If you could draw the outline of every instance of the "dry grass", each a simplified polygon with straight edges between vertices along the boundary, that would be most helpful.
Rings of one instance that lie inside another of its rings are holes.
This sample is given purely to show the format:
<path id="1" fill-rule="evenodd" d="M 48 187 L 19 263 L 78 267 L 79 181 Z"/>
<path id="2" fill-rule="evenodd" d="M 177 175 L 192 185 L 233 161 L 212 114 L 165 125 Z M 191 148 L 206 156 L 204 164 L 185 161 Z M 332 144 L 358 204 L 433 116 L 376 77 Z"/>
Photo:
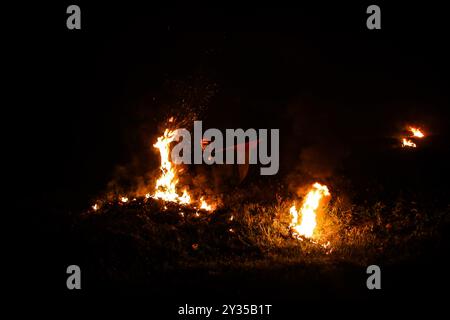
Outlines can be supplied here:
<path id="1" fill-rule="evenodd" d="M 253 269 L 314 263 L 325 264 L 343 262 L 365 266 L 371 261 L 396 262 L 421 254 L 429 243 L 439 239 L 439 226 L 448 224 L 449 210 L 430 210 L 426 213 L 414 202 L 408 202 L 398 199 L 391 203 L 375 202 L 371 205 L 356 205 L 337 197 L 319 210 L 317 227 L 313 241 L 306 239 L 302 241 L 293 238 L 289 229 L 291 200 L 284 200 L 278 197 L 264 205 L 247 201 L 238 195 L 235 199 L 227 199 L 227 207 L 218 210 L 214 213 L 201 212 L 198 218 L 194 210 L 151 200 L 139 199 L 135 202 L 125 205 L 114 204 L 104 205 L 100 211 L 87 213 L 76 221 L 75 230 L 93 256 L 88 257 L 97 263 L 99 268 L 109 270 L 111 275 L 117 278 L 117 273 L 126 280 L 130 273 L 144 275 L 151 271 L 172 271 L 201 268 L 217 272 L 233 269 Z M 329 241 L 330 247 L 323 247 Z"/>

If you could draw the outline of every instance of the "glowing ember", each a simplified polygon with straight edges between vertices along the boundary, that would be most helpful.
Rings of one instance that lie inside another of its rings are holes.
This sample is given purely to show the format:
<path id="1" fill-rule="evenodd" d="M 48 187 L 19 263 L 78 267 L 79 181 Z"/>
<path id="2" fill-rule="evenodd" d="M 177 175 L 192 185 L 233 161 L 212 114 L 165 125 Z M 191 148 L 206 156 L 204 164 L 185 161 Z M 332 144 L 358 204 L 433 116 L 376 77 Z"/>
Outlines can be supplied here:
<path id="1" fill-rule="evenodd" d="M 186 189 L 183 192 L 182 196 L 180 197 L 179 198 L 179 202 L 183 204 L 189 204 L 191 201 L 191 199 Z"/>
<path id="2" fill-rule="evenodd" d="M 414 137 L 421 138 L 425 137 L 424 136 L 423 132 L 418 128 L 410 127 L 409 128 L 409 129 L 412 133 Z"/>
<path id="3" fill-rule="evenodd" d="M 153 197 L 157 199 L 184 204 L 189 204 L 192 200 L 185 189 L 182 195 L 178 195 L 176 188 L 178 181 L 176 175 L 176 171 L 170 160 L 170 143 L 174 141 L 175 137 L 175 132 L 168 129 L 166 129 L 163 136 L 159 137 L 153 146 L 159 150 L 161 159 L 161 166 L 160 164 L 161 175 L 159 179 L 157 180 Z"/>
<path id="4" fill-rule="evenodd" d="M 207 203 L 203 198 L 202 196 L 200 199 L 200 209 L 202 209 L 208 211 L 213 211 L 214 209 L 212 205 L 207 204 Z"/>
<path id="5" fill-rule="evenodd" d="M 129 199 L 126 197 L 121 197 L 121 202 L 126 203 L 127 203 Z"/>
<path id="6" fill-rule="evenodd" d="M 403 138 L 402 141 L 402 147 L 409 147 L 416 148 L 416 144 L 412 141 L 409 139 Z"/>
<path id="7" fill-rule="evenodd" d="M 320 202 L 324 196 L 329 196 L 330 194 L 327 186 L 316 183 L 313 186 L 312 190 L 309 191 L 304 200 L 300 211 L 301 215 L 301 221 L 299 224 L 299 215 L 295 206 L 295 203 L 290 209 L 290 213 L 292 217 L 290 228 L 293 229 L 295 237 L 302 236 L 309 238 L 313 237 L 313 233 L 316 226 L 316 212 L 319 206 Z"/>

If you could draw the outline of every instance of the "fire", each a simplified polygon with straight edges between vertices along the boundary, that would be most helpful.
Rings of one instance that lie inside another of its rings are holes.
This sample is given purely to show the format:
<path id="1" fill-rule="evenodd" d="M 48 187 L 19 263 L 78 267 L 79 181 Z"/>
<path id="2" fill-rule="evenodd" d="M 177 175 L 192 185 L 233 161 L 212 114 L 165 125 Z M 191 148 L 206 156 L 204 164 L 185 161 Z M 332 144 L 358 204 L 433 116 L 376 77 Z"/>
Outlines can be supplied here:
<path id="1" fill-rule="evenodd" d="M 175 132 L 168 129 L 166 129 L 163 135 L 157 139 L 157 141 L 153 146 L 159 150 L 161 161 L 160 167 L 161 175 L 157 181 L 155 187 L 154 195 L 146 194 L 146 198 L 152 197 L 156 199 L 160 199 L 165 201 L 174 202 L 184 205 L 188 205 L 194 202 L 199 204 L 200 209 L 211 212 L 215 210 L 215 206 L 206 202 L 202 196 L 199 201 L 193 200 L 187 190 L 188 189 L 184 189 L 181 195 L 177 192 L 177 186 L 178 182 L 177 173 L 181 173 L 181 170 L 177 170 L 170 160 L 170 145 L 175 139 Z"/>
<path id="2" fill-rule="evenodd" d="M 183 192 L 182 196 L 180 197 L 179 198 L 179 202 L 183 204 L 189 204 L 191 202 L 191 198 L 188 193 L 186 189 Z"/>
<path id="3" fill-rule="evenodd" d="M 197 199 L 193 199 L 185 187 L 181 193 L 179 193 L 181 188 L 178 186 L 178 174 L 183 173 L 183 168 L 178 168 L 172 163 L 170 158 L 171 144 L 176 138 L 176 130 L 171 130 L 167 128 L 162 136 L 158 137 L 157 141 L 152 146 L 159 150 L 160 158 L 160 176 L 157 180 L 154 188 L 154 192 L 148 192 L 144 194 L 145 199 L 159 199 L 168 202 L 174 202 L 185 206 L 189 205 L 196 209 L 212 212 L 216 209 L 217 204 L 208 204 L 204 198 Z M 127 204 L 131 202 L 136 202 L 138 199 L 134 197 L 129 199 L 127 195 L 121 195 L 117 198 L 118 204 Z M 100 210 L 100 205 L 95 203 L 90 207 L 95 211 Z M 173 122 L 175 118 L 171 117 L 168 122 Z M 168 206 L 164 205 L 164 210 L 168 210 Z M 196 212 L 196 217 L 200 216 L 198 212 Z M 180 215 L 184 216 L 183 211 Z"/>
<path id="4" fill-rule="evenodd" d="M 425 136 L 421 130 L 419 128 L 409 127 L 409 129 L 412 133 L 414 137 L 421 138 L 423 138 Z"/>
<path id="5" fill-rule="evenodd" d="M 214 209 L 214 207 L 213 206 L 208 204 L 203 198 L 202 196 L 200 199 L 200 209 L 202 209 L 208 211 L 213 211 Z"/>
<path id="6" fill-rule="evenodd" d="M 409 138 L 404 137 L 402 139 L 402 147 L 408 147 L 415 148 L 418 146 L 417 145 L 413 140 L 418 138 L 419 139 L 421 139 L 425 137 L 425 135 L 421 129 L 417 127 L 408 126 L 407 129 L 410 133 L 408 137 Z M 414 138 L 413 139 L 412 141 L 410 138 Z"/>
<path id="7" fill-rule="evenodd" d="M 153 197 L 157 199 L 161 199 L 165 201 L 174 202 L 184 204 L 188 204 L 192 201 L 186 189 L 181 196 L 177 192 L 176 188 L 178 181 L 175 169 L 170 160 L 170 143 L 174 141 L 175 137 L 175 132 L 168 129 L 166 129 L 163 135 L 157 139 L 157 142 L 153 146 L 159 150 L 161 161 L 160 167 L 161 175 L 159 179 L 157 180 Z"/>
<path id="8" fill-rule="evenodd" d="M 323 197 L 330 196 L 330 194 L 327 186 L 318 183 L 314 183 L 312 189 L 309 191 L 304 200 L 302 206 L 300 210 L 301 216 L 301 221 L 299 224 L 299 215 L 294 203 L 294 205 L 290 208 L 290 213 L 292 218 L 290 228 L 294 230 L 294 237 L 303 236 L 309 238 L 313 237 L 313 233 L 317 223 L 316 220 L 316 212 Z"/>
<path id="9" fill-rule="evenodd" d="M 411 147 L 415 148 L 417 147 L 415 143 L 409 139 L 403 138 L 402 141 L 402 147 Z"/>

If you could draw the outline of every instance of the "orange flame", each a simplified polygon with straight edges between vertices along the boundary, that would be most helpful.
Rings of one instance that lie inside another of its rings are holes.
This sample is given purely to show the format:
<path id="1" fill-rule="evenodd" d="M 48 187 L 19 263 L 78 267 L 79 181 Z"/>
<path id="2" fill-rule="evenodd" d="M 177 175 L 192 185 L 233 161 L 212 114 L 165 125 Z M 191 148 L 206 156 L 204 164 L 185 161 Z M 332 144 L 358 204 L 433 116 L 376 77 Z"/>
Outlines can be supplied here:
<path id="1" fill-rule="evenodd" d="M 410 147 L 415 148 L 417 147 L 415 143 L 409 139 L 403 138 L 402 141 L 402 147 Z"/>
<path id="2" fill-rule="evenodd" d="M 312 237 L 317 223 L 316 220 L 316 212 L 319 206 L 320 202 L 324 196 L 331 196 L 327 187 L 316 182 L 306 196 L 303 202 L 302 206 L 300 210 L 301 216 L 301 221 L 299 224 L 299 215 L 295 206 L 295 204 L 290 208 L 291 220 L 290 227 L 294 232 L 295 237 L 303 236 L 308 238 Z"/>
<path id="3" fill-rule="evenodd" d="M 166 129 L 163 135 L 157 139 L 157 141 L 153 146 L 159 150 L 161 161 L 160 167 L 161 173 L 160 177 L 156 182 L 154 195 L 146 194 L 146 198 L 152 197 L 156 199 L 160 199 L 165 201 L 174 202 L 185 205 L 192 204 L 193 201 L 186 188 L 181 195 L 177 191 L 177 186 L 178 182 L 177 175 L 181 170 L 177 170 L 170 160 L 170 145 L 175 139 L 175 132 L 168 129 Z M 198 201 L 200 209 L 211 212 L 215 210 L 215 205 L 209 204 L 201 197 L 199 201 Z"/>
<path id="4" fill-rule="evenodd" d="M 174 141 L 175 137 L 175 132 L 168 129 L 166 129 L 163 136 L 159 137 L 153 146 L 159 150 L 161 159 L 161 166 L 160 164 L 161 175 L 159 179 L 157 180 L 153 197 L 157 199 L 161 199 L 166 201 L 179 203 L 182 204 L 188 204 L 192 201 L 186 189 L 181 196 L 177 192 L 176 188 L 178 181 L 176 171 L 170 160 L 170 143 Z"/>
<path id="5" fill-rule="evenodd" d="M 425 136 L 421 130 L 420 128 L 410 127 L 409 126 L 409 131 L 411 131 L 414 137 L 421 138 L 423 138 Z"/>
<path id="6" fill-rule="evenodd" d="M 409 138 L 406 138 L 402 138 L 402 147 L 406 147 L 415 148 L 417 147 L 416 143 L 413 140 L 409 139 L 410 138 L 420 138 L 419 139 L 426 137 L 421 128 L 409 126 L 407 129 L 410 133 L 409 137 Z"/>
<path id="7" fill-rule="evenodd" d="M 214 211 L 214 209 L 213 205 L 208 204 L 203 198 L 202 196 L 200 199 L 200 209 L 202 209 L 208 211 Z"/>

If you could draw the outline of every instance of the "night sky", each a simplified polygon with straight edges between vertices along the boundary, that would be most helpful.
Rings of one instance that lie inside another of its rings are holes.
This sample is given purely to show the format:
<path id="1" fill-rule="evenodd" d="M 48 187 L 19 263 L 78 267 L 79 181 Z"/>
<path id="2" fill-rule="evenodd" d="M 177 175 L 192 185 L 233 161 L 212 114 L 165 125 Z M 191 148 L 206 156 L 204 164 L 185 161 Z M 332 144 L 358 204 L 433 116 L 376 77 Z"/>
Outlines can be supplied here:
<path id="1" fill-rule="evenodd" d="M 94 6 L 83 3 L 82 31 L 70 31 L 65 28 L 65 16 L 57 15 L 65 5 L 49 8 L 43 30 L 38 37 L 32 40 L 36 72 L 31 79 L 45 88 L 38 93 L 43 100 L 39 108 L 30 108 L 40 119 L 38 152 L 43 158 L 42 169 L 50 188 L 45 196 L 73 202 L 94 195 L 111 179 L 115 166 L 130 163 L 135 156 L 148 156 L 148 147 L 160 130 L 158 126 L 171 112 L 187 106 L 203 110 L 200 115 L 205 127 L 230 128 L 281 128 L 281 174 L 289 171 L 297 161 L 301 148 L 315 143 L 341 150 L 393 136 L 407 123 L 417 121 L 438 136 L 447 135 L 448 110 L 445 33 L 443 15 L 433 7 L 386 6 L 382 8 L 382 29 L 370 31 L 365 27 L 365 6 L 302 6 L 295 8 L 234 8 L 220 9 L 188 8 L 168 9 L 122 5 Z"/>

